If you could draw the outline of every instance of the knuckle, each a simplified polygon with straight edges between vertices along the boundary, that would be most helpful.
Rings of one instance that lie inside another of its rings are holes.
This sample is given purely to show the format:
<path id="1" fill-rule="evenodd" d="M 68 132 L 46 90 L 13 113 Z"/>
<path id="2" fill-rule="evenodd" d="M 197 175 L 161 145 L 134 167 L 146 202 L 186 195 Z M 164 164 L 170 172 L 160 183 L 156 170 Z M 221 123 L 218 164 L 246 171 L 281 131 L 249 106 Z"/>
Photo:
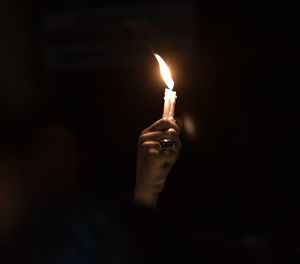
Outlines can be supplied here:
<path id="1" fill-rule="evenodd" d="M 142 136 L 144 134 L 147 133 L 147 129 L 144 129 L 141 133 Z"/>
<path id="2" fill-rule="evenodd" d="M 142 144 L 141 142 L 141 147 L 144 148 L 148 148 L 149 144 L 148 146 L 147 142 L 143 142 Z"/>
<path id="3" fill-rule="evenodd" d="M 144 142 L 146 140 L 146 136 L 141 134 L 139 137 L 139 142 Z"/>
<path id="4" fill-rule="evenodd" d="M 169 128 L 166 133 L 168 133 L 166 134 L 175 138 L 179 137 L 178 136 L 178 134 L 176 130 L 172 128 Z"/>

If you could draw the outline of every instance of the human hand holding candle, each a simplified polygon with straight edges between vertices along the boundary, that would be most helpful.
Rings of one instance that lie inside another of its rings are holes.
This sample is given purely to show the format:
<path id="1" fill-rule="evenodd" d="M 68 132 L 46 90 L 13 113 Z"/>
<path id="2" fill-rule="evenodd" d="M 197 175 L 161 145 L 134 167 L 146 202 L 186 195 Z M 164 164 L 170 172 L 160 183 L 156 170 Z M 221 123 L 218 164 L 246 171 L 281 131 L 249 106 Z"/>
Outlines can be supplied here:
<path id="1" fill-rule="evenodd" d="M 137 175 L 134 198 L 136 202 L 151 208 L 155 208 L 156 206 L 159 193 L 163 190 L 167 176 L 176 162 L 179 156 L 179 151 L 181 148 L 181 144 L 179 136 L 181 128 L 181 123 L 178 119 L 177 122 L 173 119 L 161 119 L 149 127 L 142 132 L 139 138 L 138 145 L 137 168 Z M 164 138 L 168 138 L 175 142 L 176 146 L 172 151 L 161 151 L 160 142 Z"/>
<path id="2" fill-rule="evenodd" d="M 158 196 L 165 184 L 166 179 L 176 161 L 177 161 L 181 144 L 179 137 L 181 123 L 179 120 L 175 121 L 174 116 L 176 96 L 176 92 L 172 90 L 174 86 L 174 82 L 172 78 L 171 73 L 167 65 L 164 61 L 158 54 L 154 54 L 154 55 L 159 63 L 161 75 L 168 87 L 165 90 L 164 105 L 163 118 L 158 121 L 148 128 L 143 131 L 139 139 L 138 148 L 137 171 L 137 176 L 134 199 L 137 202 L 151 208 L 155 208 L 157 203 Z"/>

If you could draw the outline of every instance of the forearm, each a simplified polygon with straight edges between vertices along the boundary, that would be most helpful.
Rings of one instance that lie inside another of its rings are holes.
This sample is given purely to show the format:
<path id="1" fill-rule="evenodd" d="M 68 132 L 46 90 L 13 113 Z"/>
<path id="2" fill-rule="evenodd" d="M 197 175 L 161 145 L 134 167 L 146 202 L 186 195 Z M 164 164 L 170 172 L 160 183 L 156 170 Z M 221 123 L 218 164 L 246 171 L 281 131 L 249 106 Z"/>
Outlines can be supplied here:
<path id="1" fill-rule="evenodd" d="M 134 194 L 134 201 L 138 204 L 145 206 L 148 208 L 155 209 L 157 205 L 158 195 L 158 194 L 152 192 L 144 188 L 137 186 L 136 186 Z"/>

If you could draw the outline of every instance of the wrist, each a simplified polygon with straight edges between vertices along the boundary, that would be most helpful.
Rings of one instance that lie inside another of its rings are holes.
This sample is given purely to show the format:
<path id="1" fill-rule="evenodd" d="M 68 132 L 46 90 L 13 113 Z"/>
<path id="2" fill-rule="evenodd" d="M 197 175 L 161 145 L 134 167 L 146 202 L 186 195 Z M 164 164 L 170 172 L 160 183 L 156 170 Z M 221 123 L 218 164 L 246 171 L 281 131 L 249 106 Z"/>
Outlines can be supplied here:
<path id="1" fill-rule="evenodd" d="M 152 192 L 146 189 L 138 187 L 136 187 L 134 194 L 134 201 L 139 204 L 145 206 L 149 208 L 154 209 L 156 208 L 158 198 L 158 194 Z"/>

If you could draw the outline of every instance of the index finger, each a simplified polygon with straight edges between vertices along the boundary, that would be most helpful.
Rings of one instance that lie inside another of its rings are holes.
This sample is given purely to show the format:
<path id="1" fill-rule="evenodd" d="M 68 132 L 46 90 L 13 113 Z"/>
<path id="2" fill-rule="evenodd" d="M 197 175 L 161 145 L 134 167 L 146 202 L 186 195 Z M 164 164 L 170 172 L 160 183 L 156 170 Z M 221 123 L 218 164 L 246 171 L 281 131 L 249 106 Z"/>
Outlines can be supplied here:
<path id="1" fill-rule="evenodd" d="M 178 126 L 174 120 L 164 118 L 159 120 L 143 131 L 143 133 L 150 132 L 160 131 L 164 131 L 169 129 L 171 128 L 175 129 L 178 134 L 180 130 Z"/>

